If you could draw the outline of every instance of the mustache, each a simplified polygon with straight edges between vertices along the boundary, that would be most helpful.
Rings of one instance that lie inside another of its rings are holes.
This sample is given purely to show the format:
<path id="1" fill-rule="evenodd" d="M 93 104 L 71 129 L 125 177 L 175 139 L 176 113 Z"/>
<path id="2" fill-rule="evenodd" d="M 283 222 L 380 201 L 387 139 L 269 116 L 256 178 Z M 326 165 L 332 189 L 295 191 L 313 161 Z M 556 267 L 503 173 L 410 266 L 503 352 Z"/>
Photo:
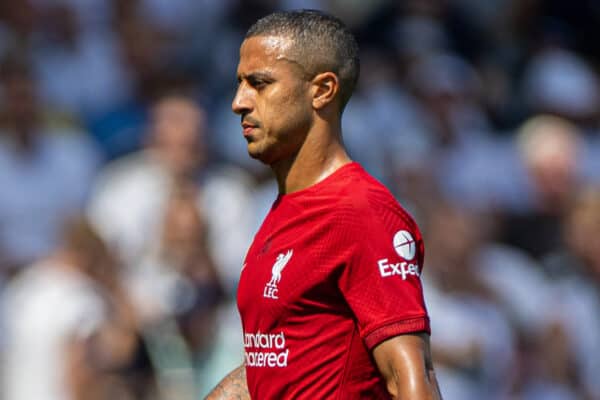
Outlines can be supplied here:
<path id="1" fill-rule="evenodd" d="M 256 127 L 258 127 L 260 126 L 260 122 L 256 119 L 252 117 L 248 116 L 242 116 L 241 120 L 241 124 L 245 122 L 250 124 Z"/>

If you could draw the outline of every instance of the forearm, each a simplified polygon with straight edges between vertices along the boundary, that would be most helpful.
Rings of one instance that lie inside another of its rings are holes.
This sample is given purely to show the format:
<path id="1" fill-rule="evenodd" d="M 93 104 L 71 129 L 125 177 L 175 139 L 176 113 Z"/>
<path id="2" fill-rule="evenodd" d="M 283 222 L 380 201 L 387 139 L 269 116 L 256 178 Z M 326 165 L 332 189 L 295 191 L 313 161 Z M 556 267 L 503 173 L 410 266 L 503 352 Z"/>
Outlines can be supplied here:
<path id="1" fill-rule="evenodd" d="M 385 379 L 387 388 L 391 398 L 397 400 L 419 399 L 424 400 L 440 400 L 441 396 L 433 367 L 429 344 L 429 337 L 425 334 L 406 334 L 389 339 L 376 347 L 373 354 L 380 371 Z"/>
<path id="2" fill-rule="evenodd" d="M 408 400 L 412 399 L 429 400 L 442 400 L 442 398 L 434 370 L 429 370 L 424 377 L 408 379 L 405 377 L 396 376 L 395 378 L 389 379 L 387 381 L 388 390 L 390 395 L 393 400 Z"/>
<path id="3" fill-rule="evenodd" d="M 395 400 L 416 399 L 429 400 L 442 400 L 442 397 L 434 370 L 432 365 L 426 365 L 424 376 L 416 376 L 412 375 L 403 377 L 396 375 L 396 379 L 393 379 L 394 391 L 397 395 L 392 398 Z"/>
<path id="4" fill-rule="evenodd" d="M 429 390 L 431 397 L 436 400 L 442 400 L 442 396 L 436 376 L 431 353 L 431 347 L 428 336 L 426 340 L 425 357 L 425 365 L 427 386 Z"/>
<path id="5" fill-rule="evenodd" d="M 247 384 L 245 366 L 241 365 L 226 376 L 209 394 L 204 400 L 250 400 Z"/>
<path id="6" fill-rule="evenodd" d="M 442 397 L 438 382 L 433 368 L 430 368 L 427 373 L 428 377 L 428 381 L 430 390 L 432 397 L 436 400 L 442 400 Z"/>

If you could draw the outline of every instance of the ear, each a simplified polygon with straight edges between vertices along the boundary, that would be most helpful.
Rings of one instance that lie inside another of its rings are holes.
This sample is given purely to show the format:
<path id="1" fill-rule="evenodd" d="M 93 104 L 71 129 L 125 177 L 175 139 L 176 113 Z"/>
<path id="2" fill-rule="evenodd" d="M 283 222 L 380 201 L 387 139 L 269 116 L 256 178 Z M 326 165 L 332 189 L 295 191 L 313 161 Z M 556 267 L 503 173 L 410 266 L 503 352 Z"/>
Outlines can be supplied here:
<path id="1" fill-rule="evenodd" d="M 312 105 L 314 109 L 321 110 L 329 104 L 335 101 L 336 98 L 339 91 L 339 78 L 334 72 L 325 72 L 316 75 L 311 82 L 312 86 Z"/>

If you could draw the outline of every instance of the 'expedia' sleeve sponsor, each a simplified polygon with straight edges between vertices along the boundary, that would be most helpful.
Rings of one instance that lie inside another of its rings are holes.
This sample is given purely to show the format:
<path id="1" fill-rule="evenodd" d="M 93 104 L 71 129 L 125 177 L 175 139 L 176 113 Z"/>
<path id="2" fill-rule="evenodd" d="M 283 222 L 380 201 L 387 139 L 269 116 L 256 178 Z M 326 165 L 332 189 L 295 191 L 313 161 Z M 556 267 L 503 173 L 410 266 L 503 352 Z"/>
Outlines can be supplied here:
<path id="1" fill-rule="evenodd" d="M 422 267 L 424 250 L 421 235 L 416 225 L 407 213 L 396 204 L 391 207 L 384 207 L 379 210 L 371 208 L 359 218 L 355 219 L 345 234 L 347 243 L 351 245 L 350 256 L 342 271 L 338 284 L 343 295 L 356 317 L 360 335 L 370 349 L 386 339 L 400 334 L 424 331 L 429 332 L 429 321 L 424 301 L 420 276 Z"/>

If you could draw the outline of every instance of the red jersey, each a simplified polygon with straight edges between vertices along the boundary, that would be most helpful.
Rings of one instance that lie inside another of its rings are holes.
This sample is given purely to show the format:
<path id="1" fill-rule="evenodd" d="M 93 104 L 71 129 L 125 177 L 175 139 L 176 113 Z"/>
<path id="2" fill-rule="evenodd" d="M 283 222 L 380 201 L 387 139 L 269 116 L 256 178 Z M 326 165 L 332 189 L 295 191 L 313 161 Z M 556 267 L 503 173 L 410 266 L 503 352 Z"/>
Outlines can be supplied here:
<path id="1" fill-rule="evenodd" d="M 301 191 L 279 196 L 256 235 L 246 257 L 238 290 L 238 304 L 243 326 L 247 383 L 252 398 L 261 400 L 286 399 L 389 399 L 384 382 L 371 355 L 371 350 L 384 340 L 403 333 L 429 331 L 429 321 L 424 302 L 420 277 L 423 260 L 423 242 L 416 224 L 385 187 L 365 172 L 359 164 L 350 162 L 322 181 Z"/>

